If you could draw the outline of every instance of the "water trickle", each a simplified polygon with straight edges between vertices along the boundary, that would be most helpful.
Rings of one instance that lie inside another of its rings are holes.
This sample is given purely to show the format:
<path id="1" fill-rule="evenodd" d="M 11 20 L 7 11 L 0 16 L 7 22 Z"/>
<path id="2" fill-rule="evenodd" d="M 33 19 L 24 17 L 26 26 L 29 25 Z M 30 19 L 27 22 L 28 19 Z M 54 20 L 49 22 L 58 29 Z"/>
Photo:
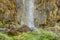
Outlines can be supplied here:
<path id="1" fill-rule="evenodd" d="M 29 2 L 28 7 L 29 5 L 28 10 L 29 8 L 28 15 L 28 26 L 30 27 L 34 27 L 34 19 L 33 15 L 34 11 L 34 5 L 33 0 L 29 0 Z"/>
<path id="2" fill-rule="evenodd" d="M 24 6 L 24 10 L 26 15 L 27 24 L 30 28 L 35 30 L 37 31 L 39 30 L 35 27 L 34 22 L 34 15 L 33 17 L 34 13 L 34 0 L 25 0 Z"/>

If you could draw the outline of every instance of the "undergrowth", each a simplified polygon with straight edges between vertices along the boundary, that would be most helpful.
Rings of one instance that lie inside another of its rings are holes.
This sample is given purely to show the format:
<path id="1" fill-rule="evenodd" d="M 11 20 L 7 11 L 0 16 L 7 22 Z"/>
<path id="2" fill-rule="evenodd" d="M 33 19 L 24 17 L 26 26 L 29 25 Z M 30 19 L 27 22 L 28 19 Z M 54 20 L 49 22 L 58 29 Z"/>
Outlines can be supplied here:
<path id="1" fill-rule="evenodd" d="M 58 39 L 57 39 L 57 35 L 55 33 L 44 30 L 39 31 L 42 32 L 40 34 L 36 32 L 31 32 L 23 33 L 17 36 L 11 36 L 11 37 L 5 34 L 0 33 L 0 38 L 4 39 L 2 40 L 60 40 Z"/>

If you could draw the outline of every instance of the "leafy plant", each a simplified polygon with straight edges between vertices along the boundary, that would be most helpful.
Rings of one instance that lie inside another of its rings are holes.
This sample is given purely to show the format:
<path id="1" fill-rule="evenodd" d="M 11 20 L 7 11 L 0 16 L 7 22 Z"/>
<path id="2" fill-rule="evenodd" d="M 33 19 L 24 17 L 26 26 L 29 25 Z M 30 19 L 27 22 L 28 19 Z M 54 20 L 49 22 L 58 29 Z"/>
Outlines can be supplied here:
<path id="1" fill-rule="evenodd" d="M 57 35 L 55 33 L 45 30 L 41 30 L 40 32 L 42 33 L 39 34 L 35 32 L 29 32 L 21 34 L 17 36 L 12 37 L 14 36 L 9 36 L 5 34 L 0 33 L 0 38 L 4 39 L 2 40 L 60 40 L 59 38 L 57 39 L 56 39 Z"/>
<path id="2" fill-rule="evenodd" d="M 13 37 L 9 37 L 8 35 L 0 33 L 0 39 L 7 40 L 13 40 Z"/>
<path id="3" fill-rule="evenodd" d="M 41 33 L 39 34 L 35 32 L 30 32 L 24 33 L 20 35 L 15 37 L 16 40 L 54 40 L 56 38 L 56 34 L 52 32 L 49 32 L 45 30 L 41 30 Z"/>
<path id="4" fill-rule="evenodd" d="M 0 26 L 3 26 L 3 24 L 0 20 Z"/>

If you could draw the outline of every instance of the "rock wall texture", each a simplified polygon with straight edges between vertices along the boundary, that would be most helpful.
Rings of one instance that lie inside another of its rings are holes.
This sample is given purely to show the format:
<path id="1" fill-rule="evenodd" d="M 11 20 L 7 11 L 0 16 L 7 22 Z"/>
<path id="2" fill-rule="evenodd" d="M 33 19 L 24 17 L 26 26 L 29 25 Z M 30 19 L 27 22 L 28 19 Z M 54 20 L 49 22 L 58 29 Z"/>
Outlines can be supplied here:
<path id="1" fill-rule="evenodd" d="M 39 26 L 37 27 L 42 26 L 51 26 L 60 25 L 60 0 L 37 0 L 39 1 L 35 0 L 34 1 L 34 20 L 35 26 Z M 5 21 L 3 22 L 10 21 L 15 21 L 20 24 L 21 24 L 22 19 L 24 22 L 26 19 L 25 17 L 27 14 L 24 14 L 24 10 L 25 10 L 24 6 L 24 2 L 27 0 L 0 0 L 0 21 Z M 27 19 L 27 20 L 28 20 L 29 19 Z M 25 16 L 24 16 L 24 15 L 25 15 Z"/>
<path id="2" fill-rule="evenodd" d="M 60 23 L 59 19 L 60 21 L 60 11 L 59 13 L 60 7 L 60 0 L 38 0 L 40 1 L 35 0 L 35 20 L 37 21 L 34 21 L 38 24 L 37 25 L 45 24 L 46 25 L 47 23 L 47 26 L 54 26 L 58 24 L 60 24 L 59 21 Z"/>
<path id="3" fill-rule="evenodd" d="M 9 21 L 12 22 L 12 21 L 16 21 L 16 11 L 17 13 L 16 6 L 14 0 L 0 0 L 0 21 L 1 21 L 5 23 Z"/>

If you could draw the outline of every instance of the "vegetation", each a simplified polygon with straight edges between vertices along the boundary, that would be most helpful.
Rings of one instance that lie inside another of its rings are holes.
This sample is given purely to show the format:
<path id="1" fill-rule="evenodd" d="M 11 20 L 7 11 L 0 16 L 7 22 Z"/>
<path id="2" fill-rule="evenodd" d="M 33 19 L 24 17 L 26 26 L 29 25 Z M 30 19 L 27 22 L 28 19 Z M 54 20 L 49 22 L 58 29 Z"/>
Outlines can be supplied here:
<path id="1" fill-rule="evenodd" d="M 0 27 L 4 25 L 3 24 L 0 20 Z"/>
<path id="2" fill-rule="evenodd" d="M 47 31 L 48 30 L 41 30 L 41 33 L 40 34 L 35 32 L 31 32 L 23 33 L 17 36 L 11 36 L 9 37 L 8 35 L 0 33 L 0 37 L 5 40 L 55 40 L 59 40 L 59 38 L 57 39 L 57 35 L 55 33 Z"/>
<path id="3" fill-rule="evenodd" d="M 41 33 L 39 34 L 35 32 L 30 32 L 24 33 L 18 36 L 16 36 L 16 40 L 54 40 L 55 39 L 57 35 L 51 32 L 49 32 L 45 30 L 41 30 Z"/>
<path id="4" fill-rule="evenodd" d="M 35 16 L 33 18 L 34 22 L 33 20 L 34 26 L 35 26 L 39 28 L 40 32 L 40 33 L 35 32 L 33 28 L 29 29 L 31 28 L 27 28 L 30 26 L 26 26 L 29 25 L 26 23 L 28 23 L 28 19 L 31 17 L 27 18 L 28 16 L 27 12 L 28 13 L 31 9 L 28 8 L 31 8 L 27 5 L 26 4 L 29 4 L 31 3 L 28 2 L 29 0 L 26 1 L 26 0 L 25 1 L 23 0 L 15 0 L 17 1 L 13 0 L 0 0 L 0 27 L 1 28 L 4 30 L 1 30 L 0 28 L 0 35 L 0 40 L 60 40 L 60 0 L 37 0 L 39 1 L 35 0 L 34 1 L 34 6 L 33 4 L 34 8 L 33 7 L 34 10 L 33 16 Z M 24 24 L 23 25 L 24 21 L 27 25 Z M 3 28 L 6 28 L 6 30 L 4 29 Z M 22 25 L 19 24 L 23 23 L 22 24 Z M 25 3 L 26 2 L 26 3 L 25 5 Z M 30 6 L 32 7 L 31 5 Z M 3 34 L 4 33 L 6 34 Z"/>
<path id="5" fill-rule="evenodd" d="M 13 38 L 8 36 L 8 35 L 0 33 L 0 40 L 13 40 Z"/>

